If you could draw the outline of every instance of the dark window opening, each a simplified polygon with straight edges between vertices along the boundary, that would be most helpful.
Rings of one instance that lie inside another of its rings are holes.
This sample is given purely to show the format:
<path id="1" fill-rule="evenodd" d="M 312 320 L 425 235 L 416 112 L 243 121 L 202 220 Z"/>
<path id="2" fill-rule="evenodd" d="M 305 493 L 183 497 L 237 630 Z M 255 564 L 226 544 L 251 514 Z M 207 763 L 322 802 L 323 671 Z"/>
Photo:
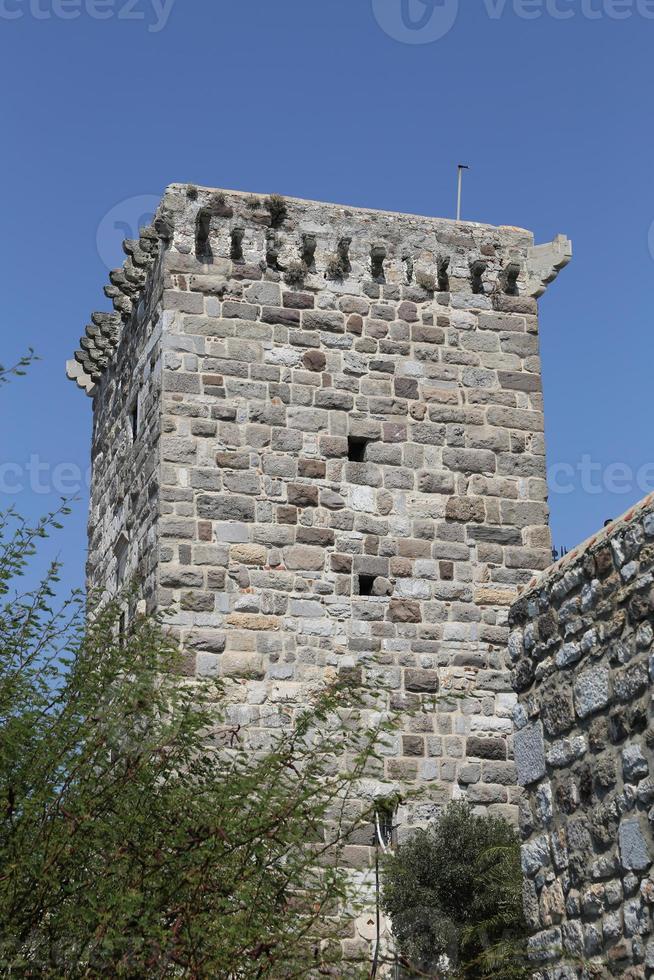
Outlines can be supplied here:
<path id="1" fill-rule="evenodd" d="M 245 229 L 238 227 L 232 230 L 231 235 L 231 241 L 230 256 L 232 260 L 240 262 L 243 261 L 243 251 L 242 244 L 245 234 Z"/>
<path id="2" fill-rule="evenodd" d="M 138 434 L 139 424 L 139 420 L 138 401 L 134 406 L 130 414 L 130 420 L 131 432 L 133 441 L 136 441 Z"/>
<path id="3" fill-rule="evenodd" d="M 473 294 L 483 294 L 484 292 L 483 276 L 487 268 L 487 263 L 480 260 L 472 262 L 470 266 L 471 276 L 471 286 Z"/>
<path id="4" fill-rule="evenodd" d="M 196 256 L 210 261 L 213 257 L 210 243 L 211 221 L 211 211 L 206 208 L 201 208 L 198 212 L 196 220 L 195 233 L 195 244 Z"/>
<path id="5" fill-rule="evenodd" d="M 315 271 L 315 254 L 317 246 L 317 239 L 315 234 L 304 234 L 302 240 L 302 260 L 307 270 L 311 271 Z"/>
<path id="6" fill-rule="evenodd" d="M 450 257 L 440 257 L 437 264 L 438 280 L 438 289 L 442 292 L 450 292 L 450 284 L 448 271 L 450 264 Z"/>
<path id="7" fill-rule="evenodd" d="M 121 650 L 124 646 L 127 622 L 126 618 L 126 614 L 123 610 L 120 615 L 118 625 L 118 643 Z"/>
<path id="8" fill-rule="evenodd" d="M 365 454 L 366 448 L 370 440 L 362 437 L 349 436 L 348 439 L 348 458 L 350 461 L 363 462 L 365 459 Z"/>
<path id="9" fill-rule="evenodd" d="M 386 247 L 379 245 L 372 247 L 370 252 L 371 270 L 372 279 L 379 282 L 385 282 L 384 267 L 384 261 L 386 257 Z"/>
<path id="10" fill-rule="evenodd" d="M 349 251 L 351 243 L 351 238 L 346 237 L 339 240 L 337 248 L 337 252 L 341 268 L 344 275 L 347 275 L 351 270 L 351 265 L 349 257 Z"/>
<path id="11" fill-rule="evenodd" d="M 376 576 L 366 575 L 358 575 L 359 593 L 360 596 L 372 596 L 374 583 L 376 579 Z"/>
<path id="12" fill-rule="evenodd" d="M 386 846 L 391 846 L 393 843 L 395 824 L 394 823 L 394 810 L 389 806 L 385 806 L 382 804 L 376 812 L 375 819 L 377 840 L 381 839 L 380 843 Z"/>

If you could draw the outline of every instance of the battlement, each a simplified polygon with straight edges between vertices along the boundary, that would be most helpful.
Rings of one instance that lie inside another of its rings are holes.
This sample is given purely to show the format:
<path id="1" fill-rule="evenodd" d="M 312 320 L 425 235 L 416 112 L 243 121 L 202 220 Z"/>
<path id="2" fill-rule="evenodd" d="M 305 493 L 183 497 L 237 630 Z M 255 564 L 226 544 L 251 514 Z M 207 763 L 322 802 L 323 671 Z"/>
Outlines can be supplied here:
<path id="1" fill-rule="evenodd" d="M 546 245 L 534 246 L 532 233 L 518 228 L 462 222 L 302 200 L 175 184 L 167 188 L 152 225 L 141 230 L 139 239 L 123 242 L 127 258 L 121 269 L 112 270 L 104 294 L 113 301 L 114 313 L 94 312 L 72 360 L 67 363 L 67 373 L 87 394 L 93 394 L 116 350 L 125 326 L 151 303 L 158 284 L 168 276 L 213 274 L 255 280 L 265 278 L 316 291 L 328 280 L 334 294 L 356 294 L 365 290 L 366 281 L 405 287 L 408 300 L 422 301 L 426 296 L 448 294 L 454 307 L 485 306 L 484 301 L 470 301 L 470 295 L 492 297 L 492 309 L 508 312 L 535 312 L 528 300 L 540 296 L 571 258 L 571 243 L 562 235 Z M 215 281 L 217 295 L 222 283 Z"/>

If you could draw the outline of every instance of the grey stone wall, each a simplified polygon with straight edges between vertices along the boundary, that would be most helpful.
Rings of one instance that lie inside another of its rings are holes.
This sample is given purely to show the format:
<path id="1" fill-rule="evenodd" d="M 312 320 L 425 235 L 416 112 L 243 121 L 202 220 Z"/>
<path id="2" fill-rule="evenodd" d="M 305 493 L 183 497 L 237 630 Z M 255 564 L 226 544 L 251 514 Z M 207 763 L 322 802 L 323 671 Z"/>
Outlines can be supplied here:
<path id="1" fill-rule="evenodd" d="M 102 601 L 136 580 L 141 595 L 151 611 L 155 606 L 157 589 L 161 422 L 161 372 L 162 279 L 158 268 L 140 298 L 138 309 L 130 319 L 128 329 L 117 332 L 116 319 L 110 325 L 115 334 L 115 351 L 102 372 L 102 383 L 94 385 L 91 497 L 88 528 L 87 584 L 95 593 L 94 600 Z M 110 315 L 94 313 L 94 320 L 104 325 Z M 136 597 L 125 604 L 134 605 Z"/>
<path id="2" fill-rule="evenodd" d="M 400 835 L 455 795 L 513 818 L 519 802 L 510 740 L 515 702 L 505 661 L 508 610 L 522 584 L 551 562 L 536 299 L 571 257 L 567 239 L 536 247 L 527 231 L 173 185 L 166 192 L 152 229 L 126 245 L 127 260 L 106 289 L 116 309 L 109 325 L 96 313 L 67 372 L 94 400 L 94 472 L 90 519 L 89 585 L 110 591 L 135 570 L 149 604 L 164 610 L 187 655 L 189 673 L 221 675 L 231 687 L 231 717 L 254 747 L 267 745 L 307 697 L 308 689 L 339 673 L 363 683 L 363 658 L 376 656 L 367 678 L 386 688 L 388 708 L 417 708 L 370 774 L 370 794 L 410 786 L 424 789 L 421 804 L 400 810 Z M 351 845 L 345 859 L 365 878 L 372 858 L 371 839 Z M 131 441 L 131 407 L 138 396 L 141 428 Z M 367 939 L 365 921 L 351 947 Z"/>
<path id="3" fill-rule="evenodd" d="M 531 950 L 541 978 L 625 976 L 634 978 L 654 975 L 654 945 L 651 914 L 654 885 L 650 872 L 654 853 L 654 739 L 652 729 L 654 566 L 654 495 L 563 559 L 531 584 L 510 612 L 512 630 L 509 641 L 514 683 L 520 698 L 515 714 L 514 752 L 519 781 L 526 788 L 521 810 L 526 911 L 532 931 Z"/>

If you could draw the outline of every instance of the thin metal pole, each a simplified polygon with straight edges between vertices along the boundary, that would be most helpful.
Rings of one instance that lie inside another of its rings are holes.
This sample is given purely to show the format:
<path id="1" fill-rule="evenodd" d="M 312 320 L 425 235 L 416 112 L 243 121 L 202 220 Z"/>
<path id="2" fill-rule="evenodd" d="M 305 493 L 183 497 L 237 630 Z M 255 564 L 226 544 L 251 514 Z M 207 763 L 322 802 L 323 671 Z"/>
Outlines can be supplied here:
<path id="1" fill-rule="evenodd" d="M 461 221 L 461 211 L 462 189 L 462 185 L 463 171 L 469 169 L 470 166 L 458 164 L 458 184 L 457 207 L 457 221 Z"/>

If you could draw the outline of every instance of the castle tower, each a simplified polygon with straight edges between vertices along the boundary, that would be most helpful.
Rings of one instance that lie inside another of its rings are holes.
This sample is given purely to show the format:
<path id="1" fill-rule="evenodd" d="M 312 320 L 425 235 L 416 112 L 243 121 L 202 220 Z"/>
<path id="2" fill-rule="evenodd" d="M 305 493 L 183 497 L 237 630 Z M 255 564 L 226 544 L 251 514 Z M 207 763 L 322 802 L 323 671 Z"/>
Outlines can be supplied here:
<path id="1" fill-rule="evenodd" d="M 405 820 L 423 819 L 454 794 L 510 816 L 517 800 L 511 742 L 514 697 L 505 663 L 508 609 L 519 587 L 551 562 L 536 300 L 570 258 L 570 244 L 563 236 L 539 247 L 525 230 L 172 185 L 163 198 L 153 226 L 125 245 L 127 260 L 106 289 L 116 312 L 94 314 L 67 373 L 93 398 L 93 474 L 89 528 L 88 584 L 109 594 L 135 575 L 148 608 L 166 609 L 188 656 L 188 671 L 240 679 L 241 704 L 234 705 L 235 716 L 264 740 L 276 700 L 301 703 L 303 688 L 337 671 L 358 678 L 361 658 L 372 652 L 392 706 L 415 705 L 432 694 L 466 694 L 413 717 L 385 756 L 385 781 L 427 786 L 432 804 Z M 366 862 L 365 848 L 353 847 L 352 862 Z"/>

